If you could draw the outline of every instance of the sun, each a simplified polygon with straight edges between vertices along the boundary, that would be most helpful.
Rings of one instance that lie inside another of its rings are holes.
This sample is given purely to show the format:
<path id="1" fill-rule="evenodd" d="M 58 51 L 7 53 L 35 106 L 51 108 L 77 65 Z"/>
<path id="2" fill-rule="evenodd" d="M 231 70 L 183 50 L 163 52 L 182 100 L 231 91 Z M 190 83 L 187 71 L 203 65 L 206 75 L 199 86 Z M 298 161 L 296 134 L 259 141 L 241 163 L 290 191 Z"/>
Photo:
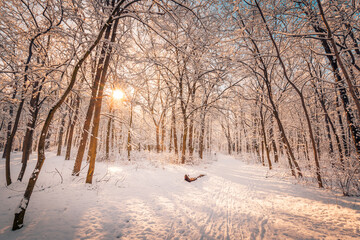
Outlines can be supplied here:
<path id="1" fill-rule="evenodd" d="M 119 89 L 114 89 L 112 95 L 113 99 L 118 100 L 122 100 L 124 97 L 124 93 L 123 91 Z"/>

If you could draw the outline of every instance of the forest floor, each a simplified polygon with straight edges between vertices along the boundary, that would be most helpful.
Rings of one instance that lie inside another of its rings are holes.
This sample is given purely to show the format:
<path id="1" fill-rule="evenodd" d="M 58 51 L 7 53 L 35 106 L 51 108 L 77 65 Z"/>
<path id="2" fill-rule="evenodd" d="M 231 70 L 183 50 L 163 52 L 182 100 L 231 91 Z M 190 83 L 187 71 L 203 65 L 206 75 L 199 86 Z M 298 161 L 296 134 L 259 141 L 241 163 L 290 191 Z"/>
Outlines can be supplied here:
<path id="1" fill-rule="evenodd" d="M 178 165 L 165 163 L 165 155 L 140 155 L 133 161 L 97 162 L 96 166 L 93 185 L 85 184 L 86 167 L 79 177 L 70 176 L 74 161 L 65 161 L 63 157 L 56 157 L 54 153 L 49 152 L 25 216 L 24 227 L 16 232 L 10 231 L 14 212 L 23 194 L 29 176 L 35 165 L 36 156 L 31 157 L 24 183 L 15 182 L 8 187 L 4 187 L 4 159 L 0 160 L 0 239 L 8 240 L 13 239 L 136 239 L 360 239 L 360 198 L 352 197 L 344 197 L 331 191 L 318 189 L 312 186 L 303 186 L 288 176 L 283 170 L 269 171 L 266 167 L 250 164 L 241 157 L 236 158 L 219 154 L 205 164 L 193 165 Z M 20 167 L 20 153 L 14 153 L 12 160 L 13 180 Z M 193 177 L 203 173 L 207 176 L 190 183 L 183 180 L 186 173 Z"/>

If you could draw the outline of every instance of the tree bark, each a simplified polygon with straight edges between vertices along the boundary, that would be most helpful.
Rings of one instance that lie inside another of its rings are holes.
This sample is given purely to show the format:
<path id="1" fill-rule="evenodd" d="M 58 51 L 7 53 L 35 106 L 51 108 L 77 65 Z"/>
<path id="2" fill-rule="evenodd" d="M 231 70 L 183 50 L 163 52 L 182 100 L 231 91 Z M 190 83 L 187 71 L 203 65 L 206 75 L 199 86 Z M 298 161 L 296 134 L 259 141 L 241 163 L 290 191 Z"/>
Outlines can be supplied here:
<path id="1" fill-rule="evenodd" d="M 6 182 L 7 186 L 11 184 L 12 183 L 11 176 L 10 165 L 11 151 L 13 143 L 14 138 L 17 131 L 20 120 L 20 118 L 23 107 L 25 100 L 25 99 L 22 93 L 22 98 L 19 104 L 16 115 L 12 131 L 8 138 L 6 143 L 5 156 L 6 162 L 5 160 L 6 176 Z"/>
<path id="2" fill-rule="evenodd" d="M 165 142 L 164 144 L 165 138 L 165 132 L 166 134 L 165 127 L 165 113 L 162 117 L 161 122 L 161 151 L 163 152 L 165 149 Z"/>
<path id="3" fill-rule="evenodd" d="M 92 179 L 95 167 L 95 163 L 97 152 L 97 148 L 98 132 L 100 124 L 101 109 L 102 105 L 103 93 L 105 85 L 107 78 L 106 79 L 107 70 L 109 66 L 112 49 L 112 45 L 109 45 L 101 74 L 101 78 L 98 92 L 97 97 L 95 103 L 95 108 L 94 117 L 93 121 L 92 134 L 90 138 L 89 152 L 88 154 L 89 164 L 88 175 L 87 173 L 86 183 L 92 183 Z M 112 34 L 110 42 L 112 43 L 115 42 L 116 36 L 116 32 L 119 20 L 120 19 L 116 19 L 113 24 Z"/>
<path id="4" fill-rule="evenodd" d="M 274 132 L 273 127 L 274 127 L 273 122 L 273 116 L 271 113 L 270 121 L 271 125 L 269 131 L 269 136 L 270 134 L 269 138 L 271 139 L 272 146 L 274 157 L 274 162 L 277 163 L 278 163 L 279 160 L 278 151 L 275 140 Z"/>
<path id="5" fill-rule="evenodd" d="M 6 156 L 6 151 L 8 143 L 8 140 L 11 134 L 12 126 L 12 121 L 14 110 L 12 103 L 9 107 L 9 120 L 7 126 L 7 131 L 5 144 L 4 151 L 2 157 L 3 158 L 7 157 Z M 15 83 L 15 88 L 12 95 L 12 100 L 14 100 L 16 96 L 17 92 L 17 86 Z"/>
<path id="6" fill-rule="evenodd" d="M 178 150 L 177 133 L 176 123 L 175 108 L 175 104 L 172 108 L 172 130 L 173 134 L 174 148 L 175 154 L 178 155 Z"/>
<path id="7" fill-rule="evenodd" d="M 260 111 L 260 119 L 262 131 L 263 139 L 263 150 L 265 146 L 265 149 L 268 162 L 269 169 L 271 170 L 272 168 L 272 164 L 271 162 L 269 150 L 267 141 L 265 125 L 264 118 L 262 110 L 262 106 L 261 104 Z M 263 161 L 264 163 L 264 160 Z"/>
<path id="8" fill-rule="evenodd" d="M 57 156 L 60 156 L 61 154 L 62 149 L 63 137 L 64 130 L 65 124 L 65 119 L 67 114 L 65 114 L 67 113 L 63 114 L 63 116 L 61 120 L 61 123 L 59 131 L 58 146 L 57 152 Z"/>
<path id="9" fill-rule="evenodd" d="M 104 63 L 107 46 L 107 43 L 104 43 L 101 50 L 101 54 L 98 62 L 97 69 L 94 81 L 93 83 L 91 96 L 84 124 L 83 129 L 81 136 L 80 144 L 78 150 L 76 158 L 72 175 L 74 175 L 78 176 L 80 171 L 83 158 L 84 155 L 89 133 L 90 127 L 91 122 L 93 117 L 93 113 L 95 108 L 95 103 L 100 82 L 101 75 L 102 71 L 102 66 Z M 106 25 L 106 30 L 104 38 L 106 42 L 107 39 L 108 41 L 111 31 L 111 25 L 107 26 Z"/>
<path id="10" fill-rule="evenodd" d="M 110 138 L 112 122 L 112 116 L 110 116 L 108 120 L 107 128 L 106 139 L 106 159 L 109 160 L 110 144 Z M 111 115 L 113 111 L 112 106 L 112 104 L 110 104 L 109 114 Z"/>
<path id="11" fill-rule="evenodd" d="M 204 145 L 205 128 L 205 124 L 206 116 L 205 110 L 202 110 L 200 116 L 200 128 L 199 145 L 199 155 L 200 159 L 203 159 Z"/>
<path id="12" fill-rule="evenodd" d="M 75 126 L 78 119 L 78 115 L 80 103 L 80 97 L 78 94 L 76 98 L 76 103 L 74 117 L 71 122 L 69 132 L 68 138 L 66 151 L 65 160 L 70 160 L 71 154 L 72 145 L 74 132 Z"/>
<path id="13" fill-rule="evenodd" d="M 38 115 L 40 108 L 39 103 L 41 86 L 37 92 L 34 92 L 35 89 L 36 91 L 36 86 L 33 90 L 33 95 L 30 101 L 30 114 L 31 120 L 28 122 L 26 131 L 23 144 L 22 162 L 22 166 L 18 177 L 18 181 L 22 181 L 27 165 L 31 151 L 33 139 L 33 135 L 35 128 Z"/>
<path id="14" fill-rule="evenodd" d="M 127 140 L 127 147 L 128 161 L 132 160 L 131 159 L 132 142 L 131 139 L 131 132 L 133 117 L 133 107 L 131 102 L 130 109 L 130 115 L 129 126 Z"/>
<path id="15" fill-rule="evenodd" d="M 156 140 L 156 152 L 159 153 L 160 151 L 160 133 L 159 124 L 157 123 L 155 123 Z"/>
<path id="16" fill-rule="evenodd" d="M 183 129 L 182 144 L 181 161 L 182 164 L 185 164 L 186 156 L 186 144 L 187 140 L 188 126 L 187 121 L 186 114 L 187 113 L 183 114 Z"/>

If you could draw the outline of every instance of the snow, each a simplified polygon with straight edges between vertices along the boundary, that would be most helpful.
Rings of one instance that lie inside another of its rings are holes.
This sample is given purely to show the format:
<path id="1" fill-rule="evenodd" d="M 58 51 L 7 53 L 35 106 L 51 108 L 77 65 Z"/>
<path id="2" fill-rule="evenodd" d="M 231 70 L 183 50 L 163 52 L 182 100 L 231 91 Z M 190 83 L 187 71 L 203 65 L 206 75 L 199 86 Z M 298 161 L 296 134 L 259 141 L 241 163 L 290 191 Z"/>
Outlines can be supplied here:
<path id="1" fill-rule="evenodd" d="M 96 162 L 93 185 L 85 184 L 86 167 L 77 178 L 70 175 L 74 161 L 65 161 L 63 157 L 58 157 L 51 153 L 47 153 L 47 158 L 45 162 L 25 216 L 24 227 L 16 232 L 11 231 L 14 212 L 21 200 L 27 182 L 23 183 L 16 182 L 7 188 L 4 185 L 4 160 L 0 160 L 0 239 L 160 239 L 360 239 L 360 208 L 359 197 L 345 197 L 333 192 L 299 184 L 287 175 L 287 170 L 270 171 L 264 167 L 247 163 L 246 159 L 218 154 L 216 160 L 201 165 L 177 165 L 164 163 L 167 155 L 138 155 L 133 162 L 118 160 L 114 162 Z M 21 153 L 16 153 L 12 159 L 12 167 L 13 179 L 20 168 Z M 186 173 L 193 177 L 203 173 L 207 176 L 190 183 L 183 180 Z M 32 156 L 24 180 L 27 180 L 35 165 L 36 156 Z"/>
<path id="2" fill-rule="evenodd" d="M 22 210 L 26 208 L 28 201 L 27 199 L 23 198 L 22 198 L 20 202 L 20 204 L 16 210 L 15 209 L 15 214 L 17 214 L 21 212 Z"/>

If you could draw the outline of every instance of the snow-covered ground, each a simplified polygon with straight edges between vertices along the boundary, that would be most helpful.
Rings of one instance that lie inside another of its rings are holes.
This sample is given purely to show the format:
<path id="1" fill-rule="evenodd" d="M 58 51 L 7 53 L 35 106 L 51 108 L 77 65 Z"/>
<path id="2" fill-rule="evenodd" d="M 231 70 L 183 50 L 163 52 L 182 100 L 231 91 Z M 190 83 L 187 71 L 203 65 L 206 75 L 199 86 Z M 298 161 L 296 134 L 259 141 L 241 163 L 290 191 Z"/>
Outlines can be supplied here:
<path id="1" fill-rule="evenodd" d="M 24 183 L 16 182 L 7 188 L 4 185 L 4 159 L 0 160 L 0 239 L 171 239 L 360 239 L 360 198 L 343 197 L 332 192 L 298 184 L 292 179 L 257 165 L 250 165 L 241 159 L 218 154 L 217 160 L 210 163 L 195 166 L 187 165 L 182 166 L 167 164 L 155 159 L 157 155 L 148 156 L 129 163 L 125 161 L 96 163 L 96 167 L 93 185 L 84 184 L 86 168 L 78 178 L 70 176 L 74 161 L 66 161 L 49 152 L 25 217 L 24 227 L 20 230 L 12 232 L 11 227 L 14 212 L 23 194 L 29 175 L 35 164 L 35 156 L 32 156 Z M 20 167 L 20 154 L 14 154 L 12 168 L 13 180 Z M 194 177 L 201 173 L 207 175 L 191 183 L 184 181 L 184 173 Z"/>

